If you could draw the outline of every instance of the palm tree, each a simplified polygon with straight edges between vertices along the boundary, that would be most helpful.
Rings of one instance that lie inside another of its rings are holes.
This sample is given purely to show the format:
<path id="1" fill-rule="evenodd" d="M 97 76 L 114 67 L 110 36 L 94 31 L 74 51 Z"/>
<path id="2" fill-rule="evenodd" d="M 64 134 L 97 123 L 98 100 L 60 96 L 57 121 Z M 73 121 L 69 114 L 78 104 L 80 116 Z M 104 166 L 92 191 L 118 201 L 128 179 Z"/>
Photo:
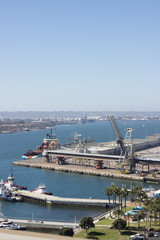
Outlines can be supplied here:
<path id="1" fill-rule="evenodd" d="M 160 196 L 156 197 L 155 201 L 156 207 L 156 212 L 158 212 L 159 218 L 159 227 L 160 225 L 160 197 L 158 197 Z"/>
<path id="2" fill-rule="evenodd" d="M 117 204 L 116 203 L 116 199 L 117 195 L 116 197 L 117 193 L 117 187 L 113 184 L 109 187 L 111 187 L 111 189 L 113 196 L 113 203 Z"/>
<path id="3" fill-rule="evenodd" d="M 108 197 L 109 203 L 109 210 L 110 208 L 110 201 L 112 193 L 112 190 L 110 186 L 106 187 L 105 191 L 105 195 Z M 110 212 L 110 218 L 111 216 L 111 210 Z"/>
<path id="4" fill-rule="evenodd" d="M 144 202 L 147 211 L 148 217 L 149 215 L 150 223 L 149 222 L 150 225 L 150 229 L 151 227 L 152 216 L 154 209 L 154 199 L 152 198 L 148 198 L 145 203 Z"/>
<path id="5" fill-rule="evenodd" d="M 130 225 L 130 219 L 132 215 L 129 213 L 128 213 L 126 217 L 128 221 L 128 228 Z"/>
<path id="6" fill-rule="evenodd" d="M 147 197 L 146 191 L 145 193 L 142 189 L 142 187 L 136 186 L 131 190 L 131 201 L 134 201 L 139 203 L 141 207 L 141 203 L 145 201 L 146 201 Z"/>
<path id="7" fill-rule="evenodd" d="M 120 216 L 123 216 L 124 214 L 124 212 L 118 208 L 114 213 L 114 215 L 118 217 L 119 220 Z"/>
<path id="8" fill-rule="evenodd" d="M 134 202 L 136 198 L 136 196 L 135 198 L 136 194 L 137 188 L 135 187 L 133 187 L 130 193 L 131 195 L 131 201 Z"/>
<path id="9" fill-rule="evenodd" d="M 119 203 L 120 205 L 120 201 L 121 189 L 120 187 L 117 187 L 117 195 L 119 199 Z"/>
<path id="10" fill-rule="evenodd" d="M 124 188 L 123 191 L 123 195 L 125 199 L 125 213 L 126 211 L 126 200 L 129 193 L 129 192 L 127 188 Z"/>
<path id="11" fill-rule="evenodd" d="M 137 213 L 137 217 L 138 225 L 138 230 L 140 227 L 140 220 L 143 219 L 144 219 L 144 215 L 142 211 L 141 211 Z"/>
<path id="12" fill-rule="evenodd" d="M 123 189 L 121 189 L 119 193 L 120 199 L 121 209 L 122 211 L 123 205 L 123 199 L 125 195 L 125 190 Z"/>
<path id="13" fill-rule="evenodd" d="M 136 200 L 139 204 L 141 207 L 142 202 L 146 201 L 148 197 L 146 193 L 147 192 L 145 192 L 141 189 L 139 189 L 136 194 Z"/>

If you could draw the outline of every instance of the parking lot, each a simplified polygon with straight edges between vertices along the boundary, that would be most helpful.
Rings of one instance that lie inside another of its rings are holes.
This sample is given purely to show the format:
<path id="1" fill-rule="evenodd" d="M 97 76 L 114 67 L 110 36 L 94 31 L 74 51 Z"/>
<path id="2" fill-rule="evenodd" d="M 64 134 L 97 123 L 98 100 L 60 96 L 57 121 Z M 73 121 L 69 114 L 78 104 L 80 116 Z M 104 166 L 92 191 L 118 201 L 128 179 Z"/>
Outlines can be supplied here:
<path id="1" fill-rule="evenodd" d="M 133 234 L 130 238 L 130 240 L 160 240 L 160 233 L 158 232 L 150 232 L 146 234 L 142 233 L 138 233 L 134 235 Z"/>

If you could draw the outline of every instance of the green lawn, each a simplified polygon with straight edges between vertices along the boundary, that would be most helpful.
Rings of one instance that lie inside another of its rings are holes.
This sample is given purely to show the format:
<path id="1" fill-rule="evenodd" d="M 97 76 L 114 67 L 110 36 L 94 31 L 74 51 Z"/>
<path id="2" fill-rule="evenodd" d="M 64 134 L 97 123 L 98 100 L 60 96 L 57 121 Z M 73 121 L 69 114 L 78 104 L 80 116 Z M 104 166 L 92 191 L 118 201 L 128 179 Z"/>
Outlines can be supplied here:
<path id="1" fill-rule="evenodd" d="M 130 236 L 136 233 L 136 231 L 131 231 L 133 232 L 127 231 L 122 231 L 121 235 L 118 230 L 109 229 L 102 227 L 104 228 L 100 228 L 96 227 L 96 228 L 91 229 L 87 232 L 90 234 L 86 235 L 85 232 L 86 231 L 83 231 L 75 235 L 75 237 L 80 238 L 88 238 L 88 236 L 91 240 L 92 238 L 92 237 L 96 239 L 95 237 L 97 237 L 97 239 L 102 240 L 129 240 L 129 236 Z"/>
<path id="2" fill-rule="evenodd" d="M 138 223 L 137 221 L 133 222 L 130 222 L 129 225 L 133 230 L 125 230 L 121 231 L 121 235 L 118 230 L 111 229 L 108 227 L 106 226 L 112 226 L 113 221 L 114 222 L 116 218 L 116 217 L 112 212 L 112 217 L 114 217 L 115 219 L 109 218 L 109 217 L 100 221 L 95 224 L 95 228 L 93 228 L 88 231 L 88 235 L 87 236 L 84 230 L 76 234 L 75 233 L 75 237 L 80 238 L 90 239 L 105 240 L 129 240 L 131 235 L 133 235 L 137 233 L 138 231 Z M 146 222 L 142 220 L 140 223 L 140 227 L 145 227 L 149 228 L 149 223 L 148 221 L 146 225 Z M 160 226 L 159 226 L 155 226 L 154 221 L 152 221 L 152 223 L 151 227 L 156 229 L 159 228 L 160 230 Z M 126 210 L 127 211 L 131 210 L 134 207 L 127 207 Z M 157 219 L 157 225 L 159 224 L 159 221 Z M 124 208 L 123 211 L 125 212 Z M 128 227 L 128 222 L 127 225 Z"/>
<path id="3" fill-rule="evenodd" d="M 115 220 L 116 219 L 111 220 L 113 219 L 106 218 L 96 223 L 96 226 L 101 225 L 112 225 L 112 224 Z"/>
<path id="4" fill-rule="evenodd" d="M 111 226 L 114 221 L 116 220 L 114 219 L 106 218 L 100 221 L 95 224 L 97 227 L 101 225 L 104 225 Z M 149 220 L 146 225 L 146 221 L 141 220 L 140 223 L 140 227 L 148 227 L 149 229 Z M 160 226 L 158 226 L 159 224 L 159 220 L 157 220 L 157 226 L 155 226 L 155 222 L 153 220 L 151 226 L 151 227 L 158 228 L 160 228 Z M 131 222 L 130 221 L 129 226 L 138 227 L 138 223 L 136 220 L 135 222 Z M 128 223 L 127 221 L 127 225 L 128 227 Z"/>

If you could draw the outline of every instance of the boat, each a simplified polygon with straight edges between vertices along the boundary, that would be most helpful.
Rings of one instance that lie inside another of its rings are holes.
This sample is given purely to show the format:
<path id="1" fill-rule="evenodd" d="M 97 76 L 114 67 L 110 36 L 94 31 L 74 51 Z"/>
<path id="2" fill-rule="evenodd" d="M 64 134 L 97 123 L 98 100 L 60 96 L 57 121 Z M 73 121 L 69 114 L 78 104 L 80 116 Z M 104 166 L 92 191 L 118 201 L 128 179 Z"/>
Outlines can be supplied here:
<path id="1" fill-rule="evenodd" d="M 42 156 L 42 150 L 38 150 L 34 151 L 32 150 L 28 150 L 26 154 L 23 154 L 22 159 L 26 160 L 27 159 L 31 159 L 34 158 L 32 159 L 37 158 L 41 156 Z"/>
<path id="2" fill-rule="evenodd" d="M 8 219 L 4 219 L 4 220 L 0 222 L 0 228 L 8 229 L 13 230 L 25 230 L 26 228 L 27 227 L 22 227 L 14 223 L 12 222 L 14 221 L 9 221 Z"/>
<path id="3" fill-rule="evenodd" d="M 52 193 L 46 191 L 46 186 L 44 184 L 41 184 L 37 187 L 39 188 L 37 188 L 33 191 L 40 194 L 52 195 Z"/>
<path id="4" fill-rule="evenodd" d="M 13 201 L 20 202 L 24 200 L 22 196 L 15 195 L 11 197 L 11 201 Z"/>
<path id="5" fill-rule="evenodd" d="M 0 199 L 6 199 L 7 198 L 6 194 L 6 190 L 4 181 L 1 179 L 0 184 Z"/>
<path id="6" fill-rule="evenodd" d="M 2 178 L 1 180 L 0 183 L 0 200 L 13 201 L 11 202 L 15 201 L 19 201 L 17 202 L 23 201 L 23 197 L 19 196 L 19 194 L 17 190 L 27 189 L 27 187 L 19 186 L 15 183 L 14 177 L 12 173 L 12 169 L 11 168 L 11 173 L 7 179 L 8 180 L 4 182 Z"/>
<path id="7" fill-rule="evenodd" d="M 11 188 L 15 186 L 17 186 L 14 180 L 14 177 L 12 173 L 12 167 L 11 170 L 11 174 L 10 174 L 5 182 L 5 187 L 7 188 Z"/>
<path id="8" fill-rule="evenodd" d="M 12 172 L 12 167 L 11 169 L 11 174 L 10 174 L 5 182 L 5 185 L 6 189 L 11 190 L 11 189 L 14 190 L 12 189 L 17 190 L 25 190 L 28 188 L 24 186 L 21 186 L 17 185 L 14 179 L 15 179 Z"/>
<path id="9" fill-rule="evenodd" d="M 58 139 L 57 139 L 55 134 L 52 132 L 52 128 L 51 131 L 48 135 L 47 133 L 46 137 L 43 140 L 42 144 L 39 147 L 38 145 L 36 150 L 28 150 L 27 153 L 26 153 L 22 155 L 22 159 L 26 160 L 27 159 L 31 159 L 41 157 L 44 150 L 52 150 L 59 149 L 60 147 L 60 143 Z"/>

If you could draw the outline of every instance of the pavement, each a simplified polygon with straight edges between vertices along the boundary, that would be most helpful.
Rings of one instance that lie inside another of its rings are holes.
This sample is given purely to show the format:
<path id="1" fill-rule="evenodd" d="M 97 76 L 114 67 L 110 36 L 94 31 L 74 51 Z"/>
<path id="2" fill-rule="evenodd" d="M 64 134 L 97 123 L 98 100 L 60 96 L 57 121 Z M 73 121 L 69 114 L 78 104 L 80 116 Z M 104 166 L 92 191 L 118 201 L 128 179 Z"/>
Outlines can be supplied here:
<path id="1" fill-rule="evenodd" d="M 48 239 L 57 240 L 77 240 L 77 238 L 72 237 L 68 237 L 56 235 L 50 234 L 39 233 L 31 232 L 16 230 L 12 230 L 0 229 L 0 240 L 50 240 Z M 85 239 L 78 238 L 78 240 L 83 240 Z"/>

